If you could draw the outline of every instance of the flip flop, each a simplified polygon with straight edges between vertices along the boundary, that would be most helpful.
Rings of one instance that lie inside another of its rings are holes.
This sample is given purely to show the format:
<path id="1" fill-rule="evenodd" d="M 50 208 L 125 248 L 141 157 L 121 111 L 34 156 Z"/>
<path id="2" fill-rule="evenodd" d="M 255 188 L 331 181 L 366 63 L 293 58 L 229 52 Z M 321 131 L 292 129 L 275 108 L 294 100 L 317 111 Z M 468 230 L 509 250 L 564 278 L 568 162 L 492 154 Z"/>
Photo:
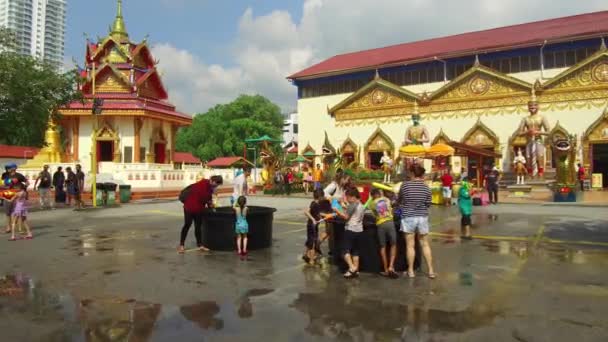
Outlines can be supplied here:
<path id="1" fill-rule="evenodd" d="M 430 279 L 434 279 L 438 276 L 434 273 L 429 273 L 428 276 Z"/>
<path id="2" fill-rule="evenodd" d="M 411 273 L 410 275 L 410 273 L 406 271 L 405 273 L 404 271 L 404 275 L 406 278 L 410 278 L 411 279 L 416 277 L 415 274 L 416 273 Z"/>
<path id="3" fill-rule="evenodd" d="M 15 241 L 19 240 L 15 237 L 12 237 L 7 240 L 11 241 Z"/>
<path id="4" fill-rule="evenodd" d="M 32 240 L 33 238 L 33 236 L 31 235 L 27 236 L 24 238 L 27 240 Z"/>
<path id="5" fill-rule="evenodd" d="M 388 275 L 390 277 L 388 278 L 394 279 L 398 279 L 399 277 L 399 275 L 394 271 L 389 271 Z"/>
<path id="6" fill-rule="evenodd" d="M 357 277 L 357 273 L 358 272 L 349 270 L 344 274 L 344 278 L 349 279 L 351 279 Z"/>
<path id="7" fill-rule="evenodd" d="M 204 246 L 200 246 L 198 247 L 199 251 L 204 252 L 209 252 L 210 250 L 210 249 Z"/>
<path id="8" fill-rule="evenodd" d="M 182 247 L 178 247 L 177 251 L 179 255 L 180 254 L 184 254 L 185 253 L 185 249 L 182 245 Z"/>

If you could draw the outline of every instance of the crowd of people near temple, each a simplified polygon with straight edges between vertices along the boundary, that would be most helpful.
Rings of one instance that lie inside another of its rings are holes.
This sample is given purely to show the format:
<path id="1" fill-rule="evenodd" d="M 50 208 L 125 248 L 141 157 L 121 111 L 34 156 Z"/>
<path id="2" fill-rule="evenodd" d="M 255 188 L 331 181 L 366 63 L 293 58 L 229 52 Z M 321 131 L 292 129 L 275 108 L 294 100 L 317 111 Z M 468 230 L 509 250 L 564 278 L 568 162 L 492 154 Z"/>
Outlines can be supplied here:
<path id="1" fill-rule="evenodd" d="M 74 170 L 70 167 L 66 167 L 65 173 L 62 167 L 58 167 L 52 175 L 48 165 L 44 165 L 34 180 L 32 190 L 38 194 L 40 209 L 53 209 L 59 206 L 73 206 L 77 209 L 83 209 L 82 193 L 84 189 L 85 175 L 80 165 L 76 165 Z M 30 204 L 29 197 L 29 192 L 31 181 L 18 171 L 15 163 L 5 164 L 5 171 L 1 177 L 2 181 L 1 186 L 4 191 L 8 191 L 9 195 L 3 196 L 2 203 L 5 212 L 6 220 L 5 233 L 12 235 L 9 240 L 14 241 L 19 239 L 17 234 L 24 235 L 24 239 L 32 239 L 33 237 L 27 218 Z M 54 191 L 54 199 L 51 198 Z"/>

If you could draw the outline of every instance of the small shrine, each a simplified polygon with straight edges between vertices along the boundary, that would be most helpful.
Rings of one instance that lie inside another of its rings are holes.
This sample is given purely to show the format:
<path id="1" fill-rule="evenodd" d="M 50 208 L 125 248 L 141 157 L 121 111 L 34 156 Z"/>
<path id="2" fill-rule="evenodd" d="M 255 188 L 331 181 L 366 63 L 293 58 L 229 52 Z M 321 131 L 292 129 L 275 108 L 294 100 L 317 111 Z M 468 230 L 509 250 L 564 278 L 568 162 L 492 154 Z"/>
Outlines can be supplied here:
<path id="1" fill-rule="evenodd" d="M 146 39 L 137 44 L 131 40 L 127 31 L 122 12 L 122 0 L 117 0 L 117 13 L 108 35 L 96 42 L 86 41 L 84 68 L 79 70 L 82 79 L 79 85 L 84 101 L 77 101 L 58 109 L 60 120 L 54 123 L 51 118 L 45 137 L 45 145 L 38 154 L 21 169 L 28 170 L 40 169 L 44 164 L 56 165 L 81 164 L 86 172 L 97 166 L 99 174 L 107 173 L 109 177 L 131 183 L 137 179 L 162 179 L 162 176 L 145 174 L 145 170 L 173 169 L 176 133 L 180 127 L 192 124 L 191 116 L 177 111 L 175 106 L 168 102 L 168 94 L 157 68 L 158 61 L 154 59 Z M 130 170 L 138 170 L 140 174 L 119 174 Z"/>

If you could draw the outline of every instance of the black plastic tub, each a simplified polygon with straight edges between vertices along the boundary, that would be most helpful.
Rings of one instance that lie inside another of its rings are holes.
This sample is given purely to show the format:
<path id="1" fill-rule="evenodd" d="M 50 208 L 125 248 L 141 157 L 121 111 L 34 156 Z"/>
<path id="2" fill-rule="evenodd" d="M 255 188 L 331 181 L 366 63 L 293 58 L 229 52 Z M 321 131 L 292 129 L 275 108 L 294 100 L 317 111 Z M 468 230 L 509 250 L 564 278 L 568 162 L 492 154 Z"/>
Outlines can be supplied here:
<path id="1" fill-rule="evenodd" d="M 359 254 L 360 268 L 360 272 L 378 273 L 383 271 L 382 261 L 379 252 L 379 243 L 377 233 L 377 227 L 375 223 L 375 218 L 370 214 L 365 214 L 364 219 L 364 229 L 362 236 Z M 342 255 L 342 241 L 345 229 L 345 221 L 339 217 L 328 221 L 330 228 L 330 237 L 329 246 L 332 254 L 331 257 L 332 263 L 338 266 L 341 271 L 346 271 L 347 267 Z M 400 220 L 395 217 L 395 228 L 397 231 L 397 254 L 395 262 L 395 271 L 402 272 L 407 270 L 406 242 L 402 232 L 400 232 Z M 416 238 L 415 243 L 416 256 L 414 262 L 414 269 L 419 270 L 421 261 L 421 247 L 419 242 Z M 387 247 L 387 257 L 390 252 Z"/>
<path id="2" fill-rule="evenodd" d="M 213 209 L 205 209 L 202 216 L 202 236 L 203 244 L 212 250 L 223 251 L 230 251 L 236 249 L 235 240 L 236 236 L 235 229 L 236 216 L 235 211 L 232 207 L 220 207 Z M 248 211 L 247 220 L 249 225 L 248 244 L 248 250 L 255 250 L 268 248 L 272 246 L 273 215 L 276 209 L 268 207 L 248 206 Z"/>

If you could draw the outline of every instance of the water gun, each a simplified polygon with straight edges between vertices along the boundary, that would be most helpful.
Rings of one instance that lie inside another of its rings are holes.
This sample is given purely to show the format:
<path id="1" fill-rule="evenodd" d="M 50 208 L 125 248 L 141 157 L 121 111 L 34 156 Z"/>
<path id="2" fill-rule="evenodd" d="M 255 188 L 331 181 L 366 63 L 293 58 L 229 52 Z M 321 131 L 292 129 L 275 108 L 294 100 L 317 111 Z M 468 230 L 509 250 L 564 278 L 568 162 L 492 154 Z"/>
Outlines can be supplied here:
<path id="1" fill-rule="evenodd" d="M 0 198 L 5 200 L 9 200 L 13 199 L 16 195 L 18 191 L 17 189 L 6 189 L 0 191 Z"/>
<path id="2" fill-rule="evenodd" d="M 374 182 L 371 185 L 375 188 L 377 188 L 383 190 L 390 191 L 388 192 L 398 193 L 401 186 L 401 183 L 397 183 L 392 186 L 392 187 L 388 185 L 380 183 Z"/>

